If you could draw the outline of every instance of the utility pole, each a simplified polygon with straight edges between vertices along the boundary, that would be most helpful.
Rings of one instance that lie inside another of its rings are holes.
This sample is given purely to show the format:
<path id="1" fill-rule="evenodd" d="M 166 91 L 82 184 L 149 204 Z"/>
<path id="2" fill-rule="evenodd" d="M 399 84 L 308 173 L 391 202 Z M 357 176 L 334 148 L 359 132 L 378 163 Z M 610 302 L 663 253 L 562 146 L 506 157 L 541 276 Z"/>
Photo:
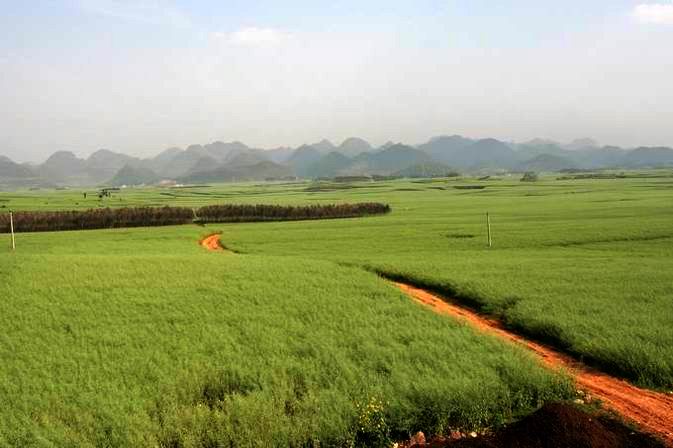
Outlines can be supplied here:
<path id="1" fill-rule="evenodd" d="M 10 225 L 11 239 L 11 243 L 12 249 L 14 252 L 15 248 L 15 239 L 14 232 L 13 217 L 13 213 L 11 210 L 9 214 L 10 218 Z"/>
<path id="2" fill-rule="evenodd" d="M 490 216 L 488 212 L 486 214 L 487 227 L 488 243 L 488 247 L 491 248 L 492 246 L 491 227 L 490 220 Z"/>

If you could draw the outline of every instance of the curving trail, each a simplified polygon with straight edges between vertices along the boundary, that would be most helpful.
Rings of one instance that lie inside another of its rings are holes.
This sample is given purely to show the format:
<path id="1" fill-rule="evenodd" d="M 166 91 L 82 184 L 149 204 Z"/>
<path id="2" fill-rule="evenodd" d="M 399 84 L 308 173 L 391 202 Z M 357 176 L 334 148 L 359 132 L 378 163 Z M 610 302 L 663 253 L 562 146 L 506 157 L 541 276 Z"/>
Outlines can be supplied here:
<path id="1" fill-rule="evenodd" d="M 495 335 L 503 339 L 523 345 L 533 352 L 546 365 L 555 369 L 566 369 L 574 378 L 579 389 L 602 401 L 605 407 L 616 412 L 626 419 L 637 423 L 644 431 L 659 436 L 668 446 L 673 447 L 673 396 L 640 388 L 589 367 L 547 346 L 531 341 L 507 331 L 500 322 L 485 318 L 471 311 L 449 303 L 426 291 L 406 284 L 395 282 L 397 287 L 417 302 L 429 307 L 438 313 L 458 318 L 481 331 Z"/>
<path id="2" fill-rule="evenodd" d="M 524 346 L 534 353 L 544 364 L 553 369 L 565 369 L 573 376 L 579 389 L 593 397 L 601 400 L 605 407 L 638 424 L 644 431 L 659 436 L 669 447 L 673 447 L 673 395 L 642 389 L 616 378 L 591 368 L 547 346 L 534 342 L 510 332 L 498 321 L 486 318 L 464 308 L 451 304 L 424 290 L 402 283 L 394 282 L 399 289 L 415 301 L 431 308 L 437 313 L 454 317 L 464 321 L 481 331 Z M 212 234 L 199 241 L 200 245 L 211 251 L 224 251 L 220 241 L 220 234 Z"/>

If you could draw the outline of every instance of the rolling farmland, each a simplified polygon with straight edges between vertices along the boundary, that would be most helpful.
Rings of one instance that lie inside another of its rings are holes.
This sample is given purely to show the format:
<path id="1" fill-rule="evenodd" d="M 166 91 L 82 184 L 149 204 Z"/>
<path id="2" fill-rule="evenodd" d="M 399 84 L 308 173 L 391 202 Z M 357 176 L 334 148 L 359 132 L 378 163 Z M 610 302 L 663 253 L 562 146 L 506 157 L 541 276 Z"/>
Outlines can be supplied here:
<path id="1" fill-rule="evenodd" d="M 202 206 L 220 204 L 268 204 L 291 205 L 375 202 L 391 205 L 391 214 L 339 220 L 216 224 L 17 234 L 17 252 L 0 251 L 0 324 L 0 394 L 7 405 L 1 411 L 0 444 L 42 446 L 47 439 L 58 446 L 139 446 L 199 446 L 220 443 L 243 446 L 372 444 L 404 439 L 419 430 L 432 434 L 491 429 L 534 410 L 544 402 L 577 398 L 568 376 L 545 368 L 523 349 L 436 314 L 410 301 L 382 276 L 433 290 L 500 321 L 509 330 L 548 344 L 578 360 L 644 388 L 665 392 L 673 390 L 673 176 L 664 171 L 653 175 L 616 179 L 544 179 L 530 184 L 510 179 L 450 179 L 348 183 L 241 184 L 178 188 L 124 190 L 103 201 L 77 190 L 0 192 L 0 210 L 82 210 L 95 207 Z M 212 254 L 196 244 L 202 237 L 217 232 L 228 251 Z M 493 248 L 487 248 L 485 214 L 492 216 Z"/>

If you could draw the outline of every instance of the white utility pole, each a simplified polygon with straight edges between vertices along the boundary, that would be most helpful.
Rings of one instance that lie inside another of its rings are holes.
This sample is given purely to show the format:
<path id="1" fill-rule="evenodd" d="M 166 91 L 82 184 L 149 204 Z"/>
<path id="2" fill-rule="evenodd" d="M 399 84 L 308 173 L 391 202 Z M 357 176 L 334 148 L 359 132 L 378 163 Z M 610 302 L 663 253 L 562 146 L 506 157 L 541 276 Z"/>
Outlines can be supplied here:
<path id="1" fill-rule="evenodd" d="M 10 214 L 10 224 L 11 240 L 12 250 L 15 250 L 15 240 L 14 231 L 13 218 L 13 214 L 10 210 L 9 216 Z"/>

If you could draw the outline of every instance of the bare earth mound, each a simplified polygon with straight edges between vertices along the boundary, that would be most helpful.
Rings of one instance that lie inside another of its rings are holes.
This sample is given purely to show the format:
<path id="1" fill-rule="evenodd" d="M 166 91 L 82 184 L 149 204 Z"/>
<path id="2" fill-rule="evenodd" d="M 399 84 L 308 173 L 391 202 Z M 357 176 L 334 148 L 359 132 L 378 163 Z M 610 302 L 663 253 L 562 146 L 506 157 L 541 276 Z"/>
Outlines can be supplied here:
<path id="1" fill-rule="evenodd" d="M 664 446 L 659 442 L 651 437 L 634 432 L 622 424 L 604 417 L 596 417 L 588 414 L 571 405 L 558 403 L 546 405 L 536 412 L 490 437 L 431 443 L 427 446 L 438 447 L 477 448 L 658 448 Z"/>
<path id="2" fill-rule="evenodd" d="M 200 240 L 200 245 L 208 250 L 213 251 L 222 251 L 223 249 L 220 243 L 220 234 L 212 234 Z"/>

